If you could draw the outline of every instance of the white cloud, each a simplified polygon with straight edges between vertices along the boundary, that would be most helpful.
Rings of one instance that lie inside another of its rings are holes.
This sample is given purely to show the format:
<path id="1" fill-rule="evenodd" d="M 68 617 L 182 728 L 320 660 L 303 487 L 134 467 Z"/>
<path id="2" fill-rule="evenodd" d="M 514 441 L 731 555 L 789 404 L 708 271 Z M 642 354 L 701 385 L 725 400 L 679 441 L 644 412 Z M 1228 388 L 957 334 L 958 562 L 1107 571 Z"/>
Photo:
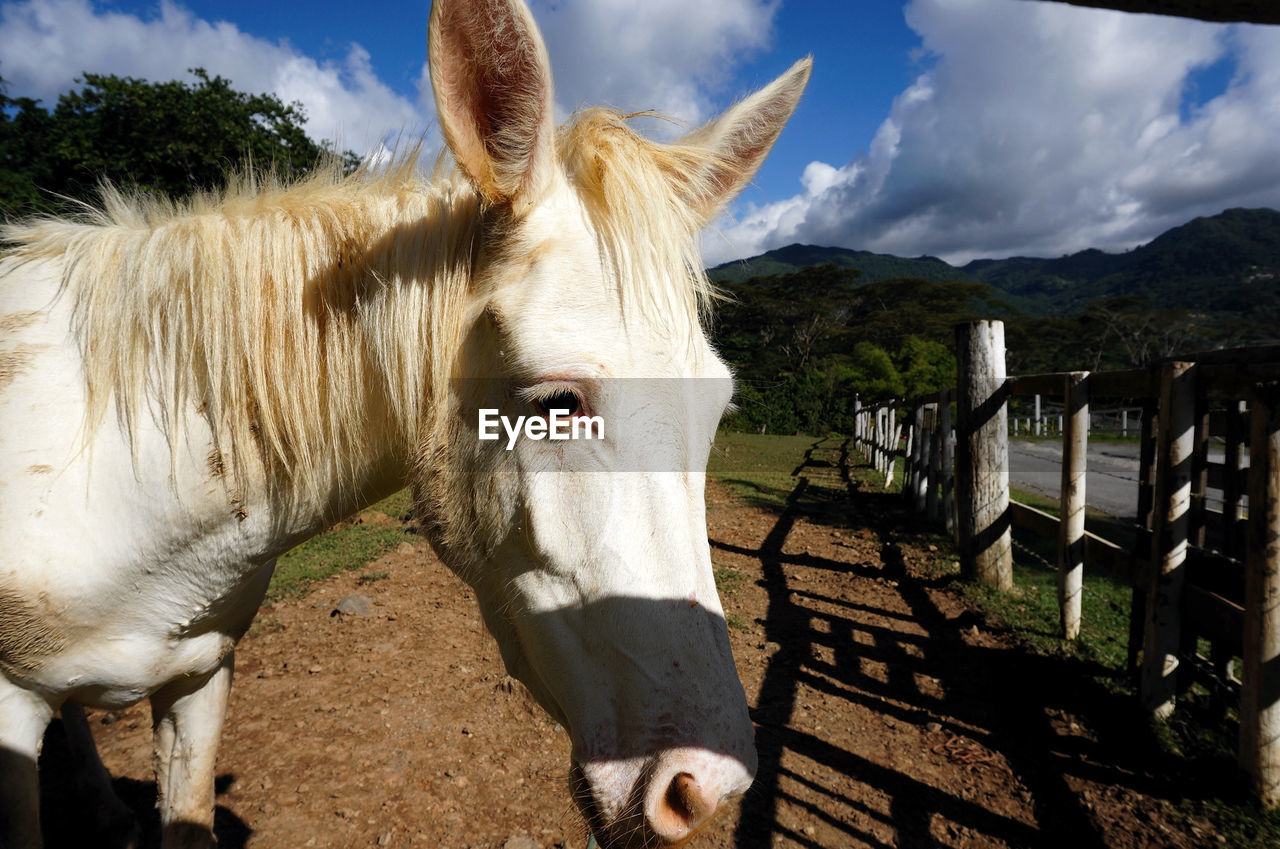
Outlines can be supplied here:
<path id="1" fill-rule="evenodd" d="M 423 61 L 417 104 L 393 91 L 375 75 L 367 49 L 352 43 L 341 62 L 318 62 L 285 41 L 275 42 L 248 34 L 232 22 L 203 20 L 174 0 L 161 0 L 154 15 L 135 15 L 110 10 L 90 0 L 23 0 L 0 5 L 0 74 L 8 81 L 11 94 L 39 98 L 50 106 L 84 71 L 134 76 L 151 80 L 188 79 L 187 68 L 200 67 L 229 79 L 238 90 L 274 93 L 286 102 L 301 101 L 308 115 L 307 130 L 315 138 L 337 139 L 341 146 L 369 152 L 394 133 L 416 136 L 433 118 L 431 92 L 425 66 L 426 1 L 422 5 Z M 562 119 L 580 105 L 611 105 L 631 111 L 651 109 L 693 125 L 710 117 L 715 99 L 725 94 L 741 61 L 769 45 L 779 0 L 721 0 L 693 3 L 682 0 L 533 0 L 531 5 L 543 31 L 554 66 L 558 110 Z M 683 131 L 682 127 L 661 122 L 648 125 L 651 132 L 670 137 Z"/>
<path id="2" fill-rule="evenodd" d="M 557 105 L 562 117 L 581 105 L 606 105 L 629 111 L 652 110 L 694 125 L 712 117 L 714 96 L 725 93 L 740 62 L 769 45 L 780 0 L 564 0 L 533 0 L 531 5 L 546 40 L 554 71 Z M 654 131 L 670 136 L 681 132 L 683 128 L 655 126 Z"/>
<path id="3" fill-rule="evenodd" d="M 335 140 L 341 147 L 363 151 L 375 148 L 388 134 L 421 132 L 431 114 L 429 108 L 400 97 L 375 76 L 367 50 L 352 43 L 341 63 L 315 61 L 285 42 L 273 42 L 244 33 L 233 23 L 204 21 L 177 4 L 164 0 L 153 19 L 97 9 L 87 0 L 30 0 L 0 6 L 0 74 L 9 82 L 11 94 L 40 98 L 50 107 L 82 72 L 105 73 L 156 80 L 189 79 L 188 68 L 199 67 L 230 80 L 239 91 L 273 93 L 286 103 L 301 101 L 307 114 L 306 130 L 313 138 Z"/>
<path id="4" fill-rule="evenodd" d="M 1132 246 L 1196 215 L 1213 214 L 1228 206 L 1280 205 L 1280 157 L 1275 156 L 1275 139 L 1280 137 L 1280 28 L 1256 26 L 1227 27 L 1194 21 L 1007 0 L 914 0 L 907 8 L 908 23 L 920 35 L 931 64 L 896 100 L 868 153 L 839 168 L 816 162 L 806 170 L 801 194 L 720 223 L 726 240 L 708 239 L 710 260 L 748 255 L 795 241 L 846 246 L 909 255 L 928 252 L 959 262 L 976 256 L 1053 255 L 1093 246 L 1116 249 Z M 1239 70 L 1226 91 L 1182 118 L 1188 74 L 1230 54 Z"/>

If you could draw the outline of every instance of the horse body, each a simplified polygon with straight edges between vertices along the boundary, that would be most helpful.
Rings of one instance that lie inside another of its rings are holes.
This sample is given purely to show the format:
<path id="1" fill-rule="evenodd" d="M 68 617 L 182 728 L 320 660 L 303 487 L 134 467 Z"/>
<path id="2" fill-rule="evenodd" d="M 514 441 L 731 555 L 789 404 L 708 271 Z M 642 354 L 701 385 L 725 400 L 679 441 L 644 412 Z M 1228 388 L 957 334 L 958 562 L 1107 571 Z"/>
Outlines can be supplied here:
<path id="1" fill-rule="evenodd" d="M 0 738 L 0 846 L 39 846 L 35 767 L 42 730 L 59 706 L 78 703 L 114 707 L 151 699 L 164 845 L 208 845 L 212 838 L 214 756 L 228 697 L 235 643 L 249 626 L 280 552 L 410 482 L 417 513 L 438 553 L 474 590 L 508 668 L 571 733 L 573 796 L 604 847 L 682 842 L 728 798 L 744 792 L 756 768 L 751 727 L 712 576 L 705 526 L 702 471 L 732 384 L 699 325 L 709 291 L 696 249 L 696 232 L 752 174 L 796 104 L 808 73 L 807 62 L 674 146 L 641 140 L 616 113 L 592 110 L 556 134 L 546 50 L 519 0 L 437 1 L 431 17 L 431 65 L 440 122 L 462 175 L 426 185 L 405 162 L 383 173 L 230 195 L 174 209 L 114 198 L 96 225 L 46 221 L 8 230 L 18 249 L 0 264 Z M 477 439 L 477 409 L 538 416 L 568 398 L 577 411 L 603 417 L 607 438 L 568 445 L 522 439 L 510 449 Z"/>
<path id="2" fill-rule="evenodd" d="M 198 678 L 215 670 L 249 624 L 265 590 L 277 555 L 323 529 L 335 516 L 345 516 L 405 483 L 388 456 L 371 463 L 349 486 L 331 486 L 327 503 L 299 509 L 290 499 L 268 489 L 260 467 L 232 484 L 207 420 L 191 403 L 176 433 L 176 449 L 154 414 L 139 415 L 127 434 L 121 427 L 100 426 L 85 440 L 88 405 L 83 364 L 73 329 L 74 292 L 61 291 L 65 273 L 54 259 L 24 269 L 0 291 L 0 314 L 17 326 L 0 345 L 15 362 L 12 379 L 0 396 L 0 472 L 7 509 L 0 519 L 0 596 L 9 602 L 0 614 L 0 667 L 13 682 L 47 695 L 54 706 L 65 698 L 108 709 L 134 703 L 179 678 Z M 112 402 L 104 412 L 104 421 L 114 423 L 119 412 Z"/>

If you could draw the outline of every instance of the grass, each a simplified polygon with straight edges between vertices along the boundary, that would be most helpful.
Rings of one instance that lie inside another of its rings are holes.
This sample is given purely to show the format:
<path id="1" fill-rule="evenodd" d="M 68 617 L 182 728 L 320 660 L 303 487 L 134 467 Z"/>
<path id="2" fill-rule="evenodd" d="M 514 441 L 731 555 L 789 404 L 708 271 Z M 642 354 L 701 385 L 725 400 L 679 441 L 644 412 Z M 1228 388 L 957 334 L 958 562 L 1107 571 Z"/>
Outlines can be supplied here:
<path id="1" fill-rule="evenodd" d="M 717 590 L 721 596 L 731 597 L 735 595 L 745 577 L 743 573 L 728 567 L 717 566 L 713 565 L 713 573 Z"/>
<path id="2" fill-rule="evenodd" d="M 266 596 L 267 604 L 305 595 L 314 584 L 340 572 L 360 569 L 405 540 L 405 532 L 401 526 L 385 526 L 346 520 L 304 542 L 280 557 Z M 411 499 L 407 488 L 374 505 L 368 510 L 400 520 L 411 508 Z M 362 584 L 387 578 L 387 572 L 363 574 L 357 581 Z"/>
<path id="3" fill-rule="evenodd" d="M 1066 655 L 1097 663 L 1119 676 L 1126 667 L 1132 590 L 1127 582 L 1086 566 L 1081 604 L 1082 632 L 1075 642 L 1061 639 L 1057 587 L 1056 541 L 1033 535 L 1024 529 L 1014 527 L 1014 593 L 1006 594 L 973 584 L 963 584 L 964 592 L 991 616 L 1010 629 L 1031 649 L 1041 654 Z M 1135 534 L 1131 524 L 1089 509 L 1086 513 L 1086 530 L 1126 548 L 1132 546 Z M 1011 496 L 1016 500 L 1055 516 L 1060 512 L 1059 501 L 1012 487 Z"/>
<path id="4" fill-rule="evenodd" d="M 736 495 L 752 505 L 778 511 L 784 509 L 788 497 L 797 483 L 791 473 L 803 459 L 805 451 L 817 440 L 813 436 L 782 436 L 721 432 L 717 434 L 707 471 L 708 475 L 721 481 Z"/>

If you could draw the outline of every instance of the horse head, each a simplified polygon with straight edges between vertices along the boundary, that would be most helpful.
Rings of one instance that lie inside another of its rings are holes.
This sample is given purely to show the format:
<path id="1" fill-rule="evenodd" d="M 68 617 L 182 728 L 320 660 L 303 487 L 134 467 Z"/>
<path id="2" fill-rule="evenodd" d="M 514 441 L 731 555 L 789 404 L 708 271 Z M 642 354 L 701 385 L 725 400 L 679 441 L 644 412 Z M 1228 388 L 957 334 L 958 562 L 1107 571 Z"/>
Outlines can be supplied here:
<path id="1" fill-rule="evenodd" d="M 729 371 L 707 340 L 701 321 L 712 295 L 698 252 L 698 232 L 749 181 L 793 110 L 810 73 L 807 59 L 718 118 L 671 144 L 655 143 L 631 131 L 622 115 L 606 110 L 585 110 L 557 132 L 549 61 L 536 25 L 521 0 L 436 0 L 430 23 L 430 67 L 440 125 L 457 164 L 480 197 L 471 284 L 449 370 L 449 388 L 420 441 L 415 493 L 418 511 L 441 557 L 475 589 L 487 626 L 498 640 L 507 667 L 572 735 L 572 794 L 602 846 L 654 846 L 681 842 L 752 781 L 756 764 L 752 727 L 716 589 L 705 525 L 704 470 L 716 428 L 733 392 Z M 557 417 L 564 433 L 585 422 L 576 440 L 545 437 Z"/>

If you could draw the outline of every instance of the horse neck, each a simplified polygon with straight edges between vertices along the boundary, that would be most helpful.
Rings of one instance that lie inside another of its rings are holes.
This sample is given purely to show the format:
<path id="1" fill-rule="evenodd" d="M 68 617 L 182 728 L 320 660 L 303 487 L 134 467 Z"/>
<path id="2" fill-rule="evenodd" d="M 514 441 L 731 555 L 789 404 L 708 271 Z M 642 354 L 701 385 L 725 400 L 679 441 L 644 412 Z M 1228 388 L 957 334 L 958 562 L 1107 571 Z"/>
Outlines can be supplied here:
<path id="1" fill-rule="evenodd" d="M 320 356 L 336 351 L 343 361 L 326 363 L 322 371 L 332 381 L 320 392 L 328 409 L 317 411 L 321 425 L 332 435 L 315 480 L 285 475 L 290 502 L 330 520 L 348 515 L 403 487 L 408 481 L 416 446 L 433 427 L 433 417 L 440 416 L 470 303 L 474 249 L 480 226 L 476 196 L 468 188 L 445 185 L 372 197 L 352 209 L 358 218 L 346 230 L 362 234 L 357 243 L 336 246 L 343 273 L 307 285 L 318 301 L 320 332 L 334 337 L 333 346 L 320 345 Z"/>

